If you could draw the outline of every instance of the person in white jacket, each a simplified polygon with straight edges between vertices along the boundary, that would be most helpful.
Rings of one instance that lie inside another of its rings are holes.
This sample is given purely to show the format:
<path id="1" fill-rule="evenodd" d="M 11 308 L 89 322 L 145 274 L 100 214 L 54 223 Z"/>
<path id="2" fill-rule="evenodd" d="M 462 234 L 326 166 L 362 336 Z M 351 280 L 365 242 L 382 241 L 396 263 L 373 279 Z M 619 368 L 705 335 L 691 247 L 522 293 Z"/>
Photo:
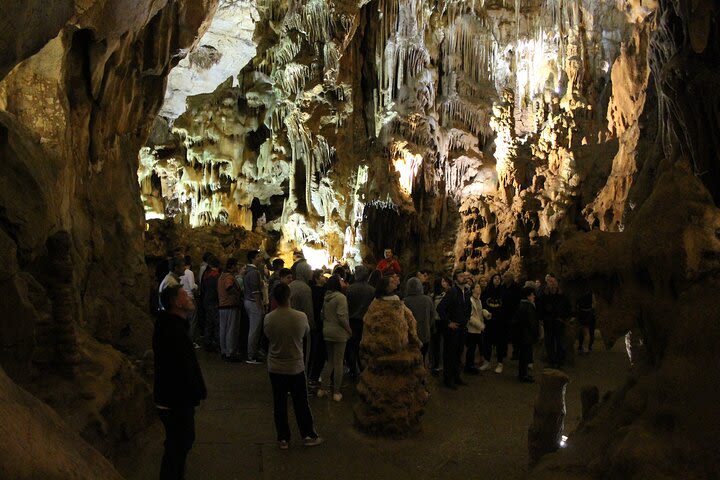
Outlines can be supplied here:
<path id="1" fill-rule="evenodd" d="M 466 343 L 466 358 L 464 372 L 470 374 L 477 374 L 481 371 L 475 366 L 475 353 L 476 349 L 482 353 L 483 332 L 485 328 L 485 321 L 491 317 L 490 312 L 482 308 L 481 295 L 482 291 L 480 283 L 476 283 L 473 288 L 472 292 L 471 301 L 472 307 L 470 319 L 468 323 L 468 331 Z"/>

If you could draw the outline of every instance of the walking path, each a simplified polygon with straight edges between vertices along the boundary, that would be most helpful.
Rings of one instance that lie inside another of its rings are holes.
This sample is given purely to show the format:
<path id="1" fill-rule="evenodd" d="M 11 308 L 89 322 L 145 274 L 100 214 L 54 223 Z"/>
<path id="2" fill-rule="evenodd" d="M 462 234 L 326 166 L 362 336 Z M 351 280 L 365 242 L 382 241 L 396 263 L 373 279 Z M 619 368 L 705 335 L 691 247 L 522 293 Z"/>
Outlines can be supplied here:
<path id="1" fill-rule="evenodd" d="M 430 398 L 423 421 L 423 431 L 418 436 L 403 440 L 376 439 L 360 434 L 352 426 L 352 405 L 358 399 L 352 384 L 343 388 L 344 400 L 338 404 L 327 398 L 310 400 L 318 431 L 326 440 L 326 444 L 311 448 L 303 448 L 293 416 L 290 420 L 294 436 L 289 451 L 278 451 L 273 428 L 271 390 L 265 367 L 221 362 L 215 355 L 199 353 L 209 392 L 208 400 L 198 408 L 196 416 L 197 439 L 188 459 L 187 479 L 233 479 L 431 479 L 462 478 L 519 479 L 527 472 L 527 431 L 538 386 L 516 382 L 517 362 L 506 362 L 504 373 L 499 375 L 489 371 L 477 376 L 464 376 L 470 385 L 453 391 L 442 388 L 438 378 L 430 377 Z M 587 357 L 577 357 L 575 366 L 566 368 L 571 380 L 567 390 L 566 432 L 574 429 L 580 418 L 580 388 L 585 385 L 598 385 L 602 396 L 606 391 L 619 387 L 625 378 L 629 367 L 626 353 L 618 346 L 611 351 L 595 352 Z M 159 422 L 139 439 L 139 452 L 119 462 L 121 471 L 131 480 L 156 479 L 162 452 L 163 433 Z"/>

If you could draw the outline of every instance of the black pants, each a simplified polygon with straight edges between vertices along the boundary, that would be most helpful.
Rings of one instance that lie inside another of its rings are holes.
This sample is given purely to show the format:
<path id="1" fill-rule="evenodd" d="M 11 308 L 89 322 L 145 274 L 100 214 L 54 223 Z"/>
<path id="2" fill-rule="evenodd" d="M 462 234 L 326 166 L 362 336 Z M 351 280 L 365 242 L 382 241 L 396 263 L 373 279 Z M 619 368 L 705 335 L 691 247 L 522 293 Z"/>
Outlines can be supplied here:
<path id="1" fill-rule="evenodd" d="M 495 346 L 498 363 L 502 363 L 507 354 L 508 338 L 508 333 L 506 327 L 503 323 L 493 321 L 489 321 L 486 325 L 486 329 L 484 333 L 483 354 L 485 360 L 489 362 L 492 356 L 493 347 Z"/>
<path id="2" fill-rule="evenodd" d="M 269 373 L 273 393 L 274 417 L 278 441 L 290 441 L 290 429 L 288 421 L 287 394 L 290 393 L 291 398 L 300 433 L 303 438 L 309 437 L 313 438 L 317 437 L 314 427 L 314 423 L 308 400 L 305 372 L 293 375 Z"/>
<path id="3" fill-rule="evenodd" d="M 475 364 L 475 354 L 476 350 L 484 351 L 483 347 L 484 335 L 481 333 L 471 333 L 469 331 L 466 335 L 466 350 L 465 369 L 471 369 Z"/>
<path id="4" fill-rule="evenodd" d="M 188 408 L 158 409 L 159 416 L 164 426 L 166 435 L 162 460 L 160 475 L 160 480 L 184 480 L 186 458 L 194 442 L 195 437 L 194 410 L 193 406 Z"/>
<path id="5" fill-rule="evenodd" d="M 533 362 L 533 348 L 532 344 L 518 344 L 518 356 L 519 364 L 518 377 L 522 379 L 528 376 L 528 365 Z"/>
<path id="6" fill-rule="evenodd" d="M 431 334 L 430 347 L 429 346 L 430 361 L 431 369 L 436 370 L 440 368 L 441 360 L 441 350 L 443 338 L 442 332 L 436 331 Z"/>
<path id="7" fill-rule="evenodd" d="M 594 340 L 595 333 L 596 323 L 594 312 L 580 312 L 579 317 L 579 322 L 582 327 L 588 328 L 589 332 L 588 351 L 592 351 Z M 578 337 L 579 343 L 579 350 L 582 350 L 584 339 L 583 328 L 580 328 Z"/>
<path id="8" fill-rule="evenodd" d="M 551 319 L 544 319 L 545 346 L 549 364 L 553 367 L 559 367 L 563 365 L 565 360 L 565 346 L 564 342 L 565 332 L 565 327 L 563 323 L 557 320 Z"/>
<path id="9" fill-rule="evenodd" d="M 460 367 L 462 351 L 464 344 L 465 331 L 460 328 L 454 330 L 447 328 L 444 334 L 443 379 L 446 384 L 453 384 L 460 379 Z"/>
<path id="10" fill-rule="evenodd" d="M 308 378 L 312 381 L 318 381 L 324 366 L 326 359 L 326 350 L 325 343 L 321 329 L 315 329 L 310 331 L 311 339 L 311 346 Z"/>
<path id="11" fill-rule="evenodd" d="M 345 358 L 351 375 L 358 375 L 361 371 L 359 351 L 360 343 L 362 338 L 363 324 L 363 319 L 350 319 L 349 323 L 353 334 L 346 344 Z"/>

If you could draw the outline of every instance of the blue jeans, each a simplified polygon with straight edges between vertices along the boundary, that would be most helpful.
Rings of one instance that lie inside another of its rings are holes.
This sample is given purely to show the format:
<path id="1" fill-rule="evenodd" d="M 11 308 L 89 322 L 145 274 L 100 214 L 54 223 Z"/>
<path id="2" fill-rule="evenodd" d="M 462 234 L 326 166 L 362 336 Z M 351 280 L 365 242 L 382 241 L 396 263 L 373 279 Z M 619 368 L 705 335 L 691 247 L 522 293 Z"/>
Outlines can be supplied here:
<path id="1" fill-rule="evenodd" d="M 256 301 L 252 300 L 245 300 L 244 303 L 248 318 L 249 327 L 248 336 L 248 359 L 252 359 L 256 358 L 258 351 L 258 342 L 259 334 L 258 329 L 261 323 L 262 317 L 262 312 L 258 306 Z"/>

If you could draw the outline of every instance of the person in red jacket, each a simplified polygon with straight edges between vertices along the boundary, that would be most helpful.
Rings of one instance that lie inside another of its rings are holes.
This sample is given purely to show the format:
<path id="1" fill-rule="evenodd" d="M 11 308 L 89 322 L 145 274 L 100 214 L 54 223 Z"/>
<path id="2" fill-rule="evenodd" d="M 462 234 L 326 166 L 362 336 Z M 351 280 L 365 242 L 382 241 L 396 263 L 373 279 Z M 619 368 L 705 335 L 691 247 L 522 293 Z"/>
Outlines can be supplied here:
<path id="1" fill-rule="evenodd" d="M 390 271 L 394 271 L 398 276 L 401 272 L 401 268 L 399 263 L 394 257 L 392 249 L 386 248 L 384 251 L 384 259 L 380 261 L 377 265 L 377 269 L 384 274 L 385 272 Z"/>

